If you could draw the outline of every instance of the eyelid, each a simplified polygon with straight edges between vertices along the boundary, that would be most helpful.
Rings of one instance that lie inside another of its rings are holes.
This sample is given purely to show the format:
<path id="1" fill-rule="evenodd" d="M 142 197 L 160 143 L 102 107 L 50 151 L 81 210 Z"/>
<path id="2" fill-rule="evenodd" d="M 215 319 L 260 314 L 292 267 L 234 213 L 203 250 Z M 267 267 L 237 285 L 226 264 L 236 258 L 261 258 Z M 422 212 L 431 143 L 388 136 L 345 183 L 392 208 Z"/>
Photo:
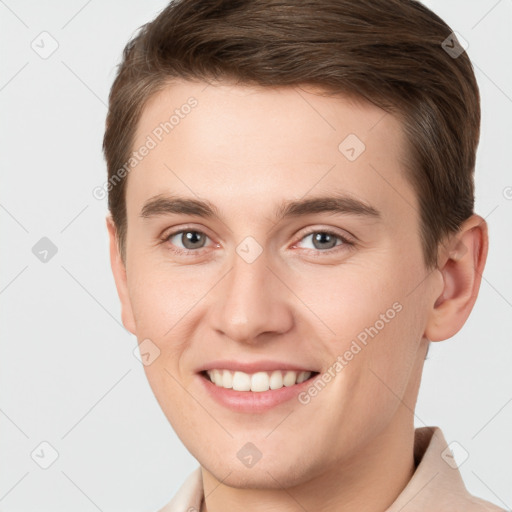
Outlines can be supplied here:
<path id="1" fill-rule="evenodd" d="M 307 231 L 302 231 L 291 247 L 294 248 L 305 238 L 310 235 L 317 233 L 323 233 L 331 235 L 341 240 L 342 244 L 338 244 L 331 248 L 325 250 L 311 249 L 305 249 L 307 252 L 311 251 L 320 255 L 324 254 L 328 255 L 343 249 L 347 249 L 353 247 L 357 240 L 355 236 L 348 232 L 340 233 L 334 228 L 330 227 L 329 228 L 316 226 L 316 227 L 305 228 Z M 203 249 L 206 249 L 212 245 L 219 246 L 203 229 L 196 228 L 192 226 L 182 226 L 175 229 L 170 228 L 164 231 L 160 238 L 162 243 L 167 243 L 173 237 L 184 232 L 190 231 L 203 234 L 213 242 L 210 246 L 202 247 L 195 249 L 183 249 L 175 246 L 171 249 L 174 253 L 184 255 L 197 255 L 201 254 Z"/>
<path id="2" fill-rule="evenodd" d="M 204 250 L 211 246 L 218 246 L 219 244 L 213 241 L 212 237 L 208 235 L 205 229 L 185 225 L 177 228 L 169 228 L 163 231 L 159 237 L 160 243 L 164 244 L 168 244 L 174 246 L 170 250 L 176 254 L 183 255 L 192 255 L 190 256 L 201 254 L 203 250 Z M 183 249 L 175 246 L 169 243 L 169 239 L 177 235 L 187 231 L 200 233 L 206 236 L 212 243 L 208 246 L 199 248 L 194 250 L 192 249 Z"/>
<path id="3" fill-rule="evenodd" d="M 338 237 L 343 240 L 347 243 L 355 244 L 358 239 L 353 235 L 345 230 L 341 230 L 341 233 L 337 228 L 331 227 L 315 226 L 311 228 L 304 228 L 307 230 L 300 232 L 297 236 L 297 240 L 294 245 L 300 241 L 307 236 L 316 233 L 326 233 Z"/>
<path id="4" fill-rule="evenodd" d="M 163 230 L 159 236 L 160 239 L 168 239 L 169 237 L 185 231 L 192 231 L 204 234 L 210 238 L 212 237 L 206 232 L 208 231 L 205 227 L 201 226 L 202 227 L 197 227 L 192 225 L 188 225 L 181 225 L 165 228 L 167 229 Z"/>

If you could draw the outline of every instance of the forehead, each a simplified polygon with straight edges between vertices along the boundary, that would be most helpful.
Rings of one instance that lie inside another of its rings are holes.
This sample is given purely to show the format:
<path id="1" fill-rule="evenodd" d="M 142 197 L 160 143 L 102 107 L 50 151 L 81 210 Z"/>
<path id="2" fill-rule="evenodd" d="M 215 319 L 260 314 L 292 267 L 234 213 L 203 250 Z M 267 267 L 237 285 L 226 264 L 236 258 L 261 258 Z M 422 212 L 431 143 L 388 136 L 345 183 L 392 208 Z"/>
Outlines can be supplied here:
<path id="1" fill-rule="evenodd" d="M 129 174 L 126 203 L 135 202 L 138 207 L 149 197 L 168 192 L 206 197 L 217 205 L 250 205 L 261 214 L 281 198 L 297 197 L 330 191 L 334 188 L 378 205 L 384 210 L 410 208 L 416 204 L 415 195 L 406 179 L 402 162 L 407 146 L 401 125 L 397 119 L 370 103 L 340 95 L 328 96 L 311 87 L 253 87 L 221 83 L 213 85 L 200 82 L 183 82 L 177 81 L 152 97 L 145 106 L 137 128 L 133 150 L 139 153 L 144 146 L 148 148 Z"/>

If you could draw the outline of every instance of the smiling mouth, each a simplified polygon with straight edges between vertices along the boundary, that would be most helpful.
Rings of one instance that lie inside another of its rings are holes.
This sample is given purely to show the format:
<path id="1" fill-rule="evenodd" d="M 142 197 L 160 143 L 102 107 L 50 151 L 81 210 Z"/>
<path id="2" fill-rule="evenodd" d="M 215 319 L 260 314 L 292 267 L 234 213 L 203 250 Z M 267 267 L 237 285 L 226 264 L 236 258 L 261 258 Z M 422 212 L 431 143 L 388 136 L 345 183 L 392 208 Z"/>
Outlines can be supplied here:
<path id="1" fill-rule="evenodd" d="M 300 384 L 315 377 L 320 372 L 310 371 L 276 370 L 271 372 L 262 371 L 251 374 L 239 371 L 233 371 L 225 369 L 213 369 L 200 372 L 202 376 L 220 388 L 231 389 L 235 391 L 256 392 L 265 392 L 271 390 L 277 390 L 286 387 L 291 387 L 295 385 Z"/>

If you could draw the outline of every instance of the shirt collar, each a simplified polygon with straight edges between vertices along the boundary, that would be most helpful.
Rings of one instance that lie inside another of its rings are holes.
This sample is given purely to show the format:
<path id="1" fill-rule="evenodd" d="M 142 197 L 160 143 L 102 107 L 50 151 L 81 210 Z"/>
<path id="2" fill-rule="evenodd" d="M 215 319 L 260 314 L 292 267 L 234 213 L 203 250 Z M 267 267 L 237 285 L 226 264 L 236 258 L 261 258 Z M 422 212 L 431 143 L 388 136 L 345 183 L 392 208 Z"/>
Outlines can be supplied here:
<path id="1" fill-rule="evenodd" d="M 430 512 L 434 510 L 438 511 L 493 512 L 504 512 L 504 510 L 469 494 L 466 489 L 452 453 L 446 442 L 441 430 L 437 427 L 424 427 L 415 429 L 414 456 L 417 467 L 411 479 L 401 493 L 386 512 Z M 204 495 L 202 480 L 201 468 L 197 467 L 187 478 L 172 500 L 158 512 L 183 512 L 192 511 L 199 512 Z"/>

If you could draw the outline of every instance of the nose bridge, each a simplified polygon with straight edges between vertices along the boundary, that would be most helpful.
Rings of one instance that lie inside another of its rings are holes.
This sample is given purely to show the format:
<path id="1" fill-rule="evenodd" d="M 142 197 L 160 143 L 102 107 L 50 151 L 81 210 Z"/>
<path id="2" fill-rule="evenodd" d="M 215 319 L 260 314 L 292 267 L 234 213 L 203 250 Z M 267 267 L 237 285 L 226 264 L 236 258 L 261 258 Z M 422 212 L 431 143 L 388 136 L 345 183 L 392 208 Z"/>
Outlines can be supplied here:
<path id="1" fill-rule="evenodd" d="M 284 290 L 269 267 L 271 263 L 267 255 L 258 243 L 259 248 L 255 245 L 254 240 L 244 239 L 237 247 L 232 259 L 231 271 L 227 275 L 218 291 L 214 307 L 214 325 L 217 330 L 222 332 L 231 339 L 241 342 L 252 343 L 256 342 L 259 334 L 266 332 L 284 332 L 290 328 L 292 321 L 292 315 L 286 300 Z"/>

